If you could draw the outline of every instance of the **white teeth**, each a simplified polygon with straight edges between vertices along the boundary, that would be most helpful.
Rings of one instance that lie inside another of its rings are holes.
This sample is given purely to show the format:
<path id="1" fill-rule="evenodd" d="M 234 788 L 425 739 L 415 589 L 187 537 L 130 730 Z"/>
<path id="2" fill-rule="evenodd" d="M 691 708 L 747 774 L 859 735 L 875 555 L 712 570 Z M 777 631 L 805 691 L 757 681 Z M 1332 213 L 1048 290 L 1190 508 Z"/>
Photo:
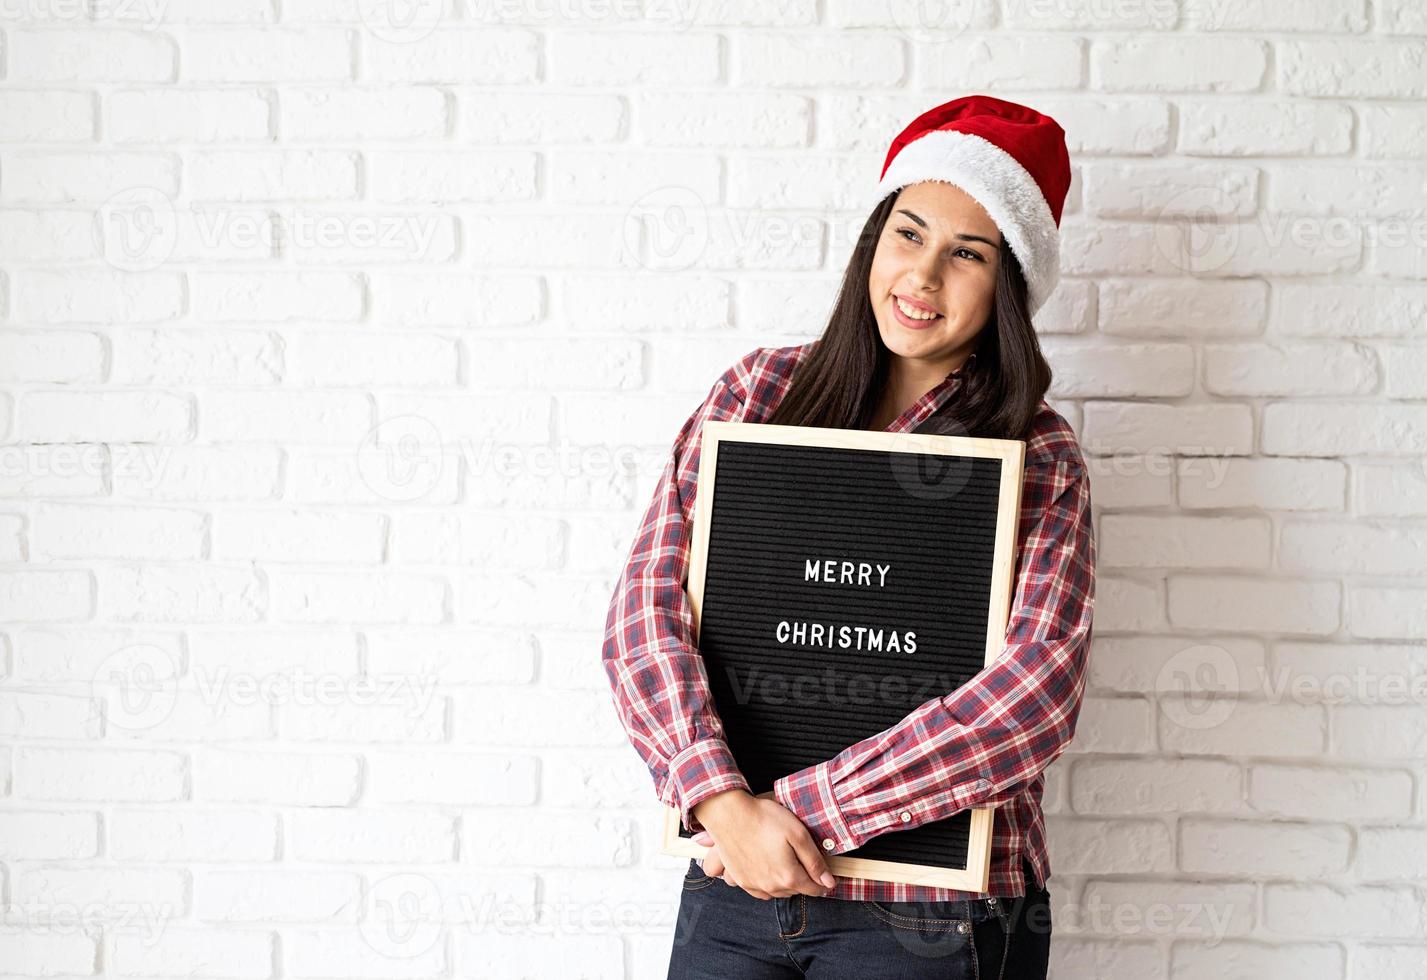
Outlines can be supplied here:
<path id="1" fill-rule="evenodd" d="M 910 318 L 922 320 L 928 320 L 935 319 L 939 314 L 923 311 L 919 309 L 911 307 L 906 304 L 898 297 L 894 297 L 895 302 L 902 313 Z"/>

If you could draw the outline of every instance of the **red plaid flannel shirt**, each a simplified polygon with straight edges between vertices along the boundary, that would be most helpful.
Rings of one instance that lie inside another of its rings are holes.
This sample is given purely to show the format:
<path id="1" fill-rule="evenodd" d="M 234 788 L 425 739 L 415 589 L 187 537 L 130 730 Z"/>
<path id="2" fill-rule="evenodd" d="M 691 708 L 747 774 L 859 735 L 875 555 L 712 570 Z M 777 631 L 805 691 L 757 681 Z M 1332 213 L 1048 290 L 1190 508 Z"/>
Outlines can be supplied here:
<path id="1" fill-rule="evenodd" d="M 849 746 L 835 757 L 783 777 L 774 786 L 775 797 L 802 820 L 827 855 L 844 854 L 882 833 L 937 821 L 971 807 L 996 807 L 988 891 L 980 893 L 839 876 L 832 898 L 892 901 L 942 901 L 1024 895 L 1023 859 L 1031 863 L 1039 886 L 1050 876 L 1041 803 L 1045 768 L 1063 752 L 1073 735 L 1081 701 L 1092 629 L 1095 552 L 1088 473 L 1072 430 L 1064 418 L 1043 402 L 1026 441 L 1015 592 L 1002 656 L 958 690 L 925 702 L 888 730 Z M 788 388 L 792 372 L 815 341 L 800 346 L 755 349 L 726 371 L 680 429 L 609 605 L 602 659 L 622 724 L 652 776 L 659 800 L 680 809 L 687 827 L 701 831 L 691 807 L 719 791 L 749 787 L 728 749 L 694 636 L 691 607 L 685 591 L 703 422 L 712 419 L 757 422 L 769 417 Z M 885 429 L 908 433 L 956 393 L 963 376 L 961 369 L 948 375 Z"/>

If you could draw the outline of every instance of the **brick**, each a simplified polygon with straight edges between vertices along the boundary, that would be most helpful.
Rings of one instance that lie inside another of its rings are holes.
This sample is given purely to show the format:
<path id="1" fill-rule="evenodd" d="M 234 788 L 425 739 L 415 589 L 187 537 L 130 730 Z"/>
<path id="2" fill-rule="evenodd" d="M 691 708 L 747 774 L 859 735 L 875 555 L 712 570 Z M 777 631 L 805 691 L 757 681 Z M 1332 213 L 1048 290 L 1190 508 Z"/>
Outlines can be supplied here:
<path id="1" fill-rule="evenodd" d="M 716 84 L 720 79 L 720 36 L 715 34 L 604 32 L 594 34 L 557 32 L 548 36 L 546 57 L 550 66 L 550 80 L 562 86 L 699 86 Z"/>
<path id="2" fill-rule="evenodd" d="M 127 30 L 19 30 L 11 33 L 7 46 L 8 59 L 10 63 L 9 80 L 20 82 L 100 83 L 111 82 L 169 82 L 175 80 L 177 48 L 172 38 L 164 34 Z"/>
<path id="3" fill-rule="evenodd" d="M 1277 86 L 1287 94 L 1339 98 L 1386 98 L 1419 99 L 1427 92 L 1427 78 L 1418 70 L 1426 42 L 1422 39 L 1400 40 L 1375 38 L 1359 40 L 1282 41 L 1276 46 Z"/>
<path id="4" fill-rule="evenodd" d="M 285 200 L 335 201 L 354 200 L 358 197 L 358 157 L 350 152 L 322 150 L 273 150 L 227 151 L 215 150 L 192 153 L 188 159 L 188 185 L 191 198 L 200 201 L 268 201 Z"/>
<path id="5" fill-rule="evenodd" d="M 1155 281 L 1152 285 L 1143 281 L 1109 279 L 1098 284 L 1098 327 L 1102 333 L 1132 337 L 1174 337 L 1255 336 L 1263 331 L 1268 305 L 1268 288 L 1261 282 L 1206 281 Z"/>
<path id="6" fill-rule="evenodd" d="M 1127 40 L 1103 40 L 1092 43 L 1090 54 L 1092 86 L 1103 91 L 1166 92 L 1241 92 L 1257 90 L 1264 83 L 1267 72 L 1267 46 L 1257 39 L 1182 36 L 1171 39 L 1145 36 Z"/>
<path id="7" fill-rule="evenodd" d="M 1190 872 L 1251 875 L 1286 876 L 1298 879 L 1326 876 L 1346 871 L 1352 839 L 1346 827 L 1327 824 L 1294 823 L 1279 821 L 1259 823 L 1191 818 L 1180 822 L 1180 861 L 1183 869 Z"/>
<path id="8" fill-rule="evenodd" d="M 1098 559 L 1111 567 L 1143 567 L 1235 569 L 1265 569 L 1269 567 L 1273 528 L 1265 517 L 1210 517 L 1108 514 L 1101 519 Z"/>
<path id="9" fill-rule="evenodd" d="M 1221 460 L 1225 464 L 1219 471 L 1204 464 L 1210 460 L 1180 460 L 1177 471 L 1178 503 L 1182 508 L 1197 509 L 1251 508 L 1257 510 L 1292 511 L 1344 511 L 1346 504 L 1348 467 L 1335 460 L 1263 459 L 1234 458 Z"/>
<path id="10" fill-rule="evenodd" d="M 96 117 L 95 99 L 90 93 L 60 91 L 10 91 L 0 93 L 0 143 L 28 143 L 87 142 L 95 139 Z"/>
<path id="11" fill-rule="evenodd" d="M 113 152 L 59 152 L 27 151 L 6 153 L 3 162 L 7 169 L 7 178 L 0 194 L 6 204 L 21 203 L 65 204 L 75 202 L 98 204 L 135 188 L 155 191 L 172 199 L 177 193 L 180 166 L 177 158 L 169 154 Z"/>
<path id="12" fill-rule="evenodd" d="M 116 92 L 109 96 L 105 109 L 106 134 L 113 142 L 124 144 L 263 142 L 270 137 L 272 112 L 270 100 L 262 91 L 214 88 L 175 90 L 132 90 Z"/>
<path id="13" fill-rule="evenodd" d="M 1407 820 L 1412 813 L 1413 787 L 1411 776 L 1406 772 L 1375 770 L 1333 770 L 1310 767 L 1255 765 L 1249 769 L 1249 801 L 1255 810 L 1271 815 L 1348 821 L 1394 819 Z"/>
<path id="14" fill-rule="evenodd" d="M 99 814 L 89 812 L 37 811 L 9 810 L 0 814 L 0 853 L 7 861 L 76 860 L 97 858 L 99 849 Z"/>
<path id="15" fill-rule="evenodd" d="M 50 504 L 40 506 L 34 517 L 32 538 L 35 555 L 47 559 L 136 559 L 181 560 L 203 558 L 207 536 L 207 519 L 202 513 L 178 509 Z"/>
<path id="16" fill-rule="evenodd" d="M 21 746 L 16 753 L 16 795 L 30 800 L 101 802 L 172 802 L 186 799 L 187 762 L 182 754 L 173 752 L 114 749 L 51 749 Z"/>
<path id="17" fill-rule="evenodd" d="M 265 803 L 298 806 L 346 806 L 354 803 L 360 782 L 359 757 L 333 753 L 314 754 L 205 748 L 194 754 L 194 800 L 230 803 Z"/>
<path id="18" fill-rule="evenodd" d="M 1327 344 L 1298 344 L 1294 345 L 1261 345 L 1209 346 L 1204 351 L 1205 389 L 1215 394 L 1227 396 L 1259 395 L 1268 396 L 1365 394 L 1377 389 L 1381 372 L 1377 360 L 1369 350 L 1357 345 Z"/>
<path id="19" fill-rule="evenodd" d="M 1180 123 L 1178 149 L 1181 153 L 1199 156 L 1247 157 L 1256 156 L 1345 156 L 1352 147 L 1353 115 L 1348 106 L 1297 102 L 1274 102 L 1264 98 L 1249 100 L 1183 100 L 1179 105 Z"/>
<path id="20" fill-rule="evenodd" d="M 171 811 L 152 809 L 117 809 L 107 818 L 107 839 L 110 856 L 118 860 L 143 862 L 174 861 L 209 863 L 273 861 L 278 855 L 279 828 L 276 815 L 230 809 L 201 811 Z"/>
<path id="21" fill-rule="evenodd" d="M 185 81 L 195 82 L 259 82 L 267 84 L 290 82 L 344 81 L 354 77 L 353 37 L 350 32 L 336 29 L 300 29 L 198 28 L 187 31 L 184 38 Z"/>
<path id="22" fill-rule="evenodd" d="M 1242 811 L 1243 776 L 1237 764 L 1212 760 L 1172 759 L 1118 760 L 1089 758 L 1076 761 L 1072 772 L 1072 805 L 1078 814 L 1227 813 Z"/>
<path id="23" fill-rule="evenodd" d="M 1048 35 L 992 35 L 960 36 L 935 45 L 938 57 L 917 59 L 911 84 L 916 91 L 960 90 L 982 91 L 1067 90 L 1081 88 L 1086 82 L 1084 71 L 1085 44 L 1077 38 Z"/>

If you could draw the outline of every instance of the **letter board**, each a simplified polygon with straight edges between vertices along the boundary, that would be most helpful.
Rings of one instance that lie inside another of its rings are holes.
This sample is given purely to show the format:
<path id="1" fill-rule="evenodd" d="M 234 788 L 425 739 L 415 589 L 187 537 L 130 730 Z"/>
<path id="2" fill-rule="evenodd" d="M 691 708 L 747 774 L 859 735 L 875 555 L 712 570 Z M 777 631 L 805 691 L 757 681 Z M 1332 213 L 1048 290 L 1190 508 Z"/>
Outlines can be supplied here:
<path id="1" fill-rule="evenodd" d="M 731 752 L 755 794 L 771 792 L 775 779 L 834 757 L 846 747 L 893 726 L 921 704 L 959 688 L 1002 653 L 1012 596 L 1024 450 L 1022 441 L 720 421 L 704 423 L 688 582 L 695 632 Z M 834 874 L 980 892 L 988 887 L 993 808 L 973 808 L 934 823 L 880 834 L 858 848 L 826 859 Z M 666 808 L 663 853 L 700 858 L 708 849 L 693 842 L 676 809 Z"/>

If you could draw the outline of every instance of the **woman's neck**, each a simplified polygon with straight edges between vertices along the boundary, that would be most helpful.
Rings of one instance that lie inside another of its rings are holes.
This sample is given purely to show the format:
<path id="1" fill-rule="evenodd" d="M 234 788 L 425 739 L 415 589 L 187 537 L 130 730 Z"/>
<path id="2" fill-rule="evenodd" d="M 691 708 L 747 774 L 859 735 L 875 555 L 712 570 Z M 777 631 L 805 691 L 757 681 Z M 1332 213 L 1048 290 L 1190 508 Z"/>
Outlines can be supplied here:
<path id="1" fill-rule="evenodd" d="M 970 355 L 963 355 L 952 361 L 943 361 L 933 364 L 911 360 L 893 355 L 889 363 L 888 376 L 873 419 L 873 425 L 878 432 L 884 429 L 914 405 L 920 398 L 943 381 L 953 371 L 963 366 Z"/>

